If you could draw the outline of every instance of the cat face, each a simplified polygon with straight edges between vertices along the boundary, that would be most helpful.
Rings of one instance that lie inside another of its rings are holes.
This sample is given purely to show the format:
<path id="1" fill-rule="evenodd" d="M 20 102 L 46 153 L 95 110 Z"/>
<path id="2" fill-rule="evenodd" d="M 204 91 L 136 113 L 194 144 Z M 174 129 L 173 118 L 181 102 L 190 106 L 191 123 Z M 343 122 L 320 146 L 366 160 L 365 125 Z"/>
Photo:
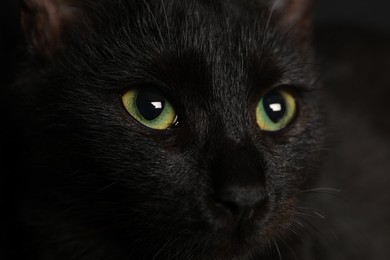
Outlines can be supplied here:
<path id="1" fill-rule="evenodd" d="M 293 7 L 286 3 L 283 7 L 261 2 L 217 1 L 173 1 L 105 1 L 79 4 L 67 2 L 33 1 L 46 7 L 46 15 L 36 19 L 44 19 L 47 28 L 42 29 L 26 10 L 24 14 L 25 28 L 36 28 L 30 36 L 37 63 L 25 72 L 25 83 L 20 84 L 24 98 L 28 137 L 26 142 L 32 155 L 30 171 L 36 173 L 29 181 L 32 190 L 40 190 L 34 197 L 52 210 L 65 211 L 65 217 L 49 221 L 55 228 L 66 224 L 71 227 L 56 236 L 68 236 L 70 241 L 98 240 L 104 249 L 113 248 L 123 256 L 164 259 L 177 255 L 179 259 L 245 259 L 272 254 L 274 240 L 283 235 L 292 223 L 299 202 L 297 196 L 315 178 L 322 139 L 322 122 L 315 80 L 306 46 L 302 41 L 303 37 L 286 27 L 283 11 Z M 55 19 L 50 15 L 53 10 L 66 10 Z"/>

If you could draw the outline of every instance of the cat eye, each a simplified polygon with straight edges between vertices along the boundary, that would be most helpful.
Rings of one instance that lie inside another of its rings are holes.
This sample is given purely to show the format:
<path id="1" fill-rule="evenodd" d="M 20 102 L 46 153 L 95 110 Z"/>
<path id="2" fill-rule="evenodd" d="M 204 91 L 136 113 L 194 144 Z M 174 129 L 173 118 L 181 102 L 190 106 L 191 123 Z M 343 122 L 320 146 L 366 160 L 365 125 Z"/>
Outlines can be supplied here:
<path id="1" fill-rule="evenodd" d="M 122 97 L 122 101 L 125 108 L 130 115 L 136 120 L 142 124 L 150 128 L 155 129 L 162 130 L 167 129 L 177 124 L 177 119 L 178 117 L 172 105 L 164 96 L 161 92 L 154 90 L 149 89 L 143 90 L 135 89 L 131 89 L 126 92 Z"/>
<path id="2" fill-rule="evenodd" d="M 297 110 L 296 106 L 296 102 L 293 96 L 288 92 L 282 89 L 277 89 L 270 91 L 263 96 L 259 102 L 256 108 L 256 120 L 258 125 L 262 130 L 267 131 L 278 131 L 284 128 L 293 120 Z"/>

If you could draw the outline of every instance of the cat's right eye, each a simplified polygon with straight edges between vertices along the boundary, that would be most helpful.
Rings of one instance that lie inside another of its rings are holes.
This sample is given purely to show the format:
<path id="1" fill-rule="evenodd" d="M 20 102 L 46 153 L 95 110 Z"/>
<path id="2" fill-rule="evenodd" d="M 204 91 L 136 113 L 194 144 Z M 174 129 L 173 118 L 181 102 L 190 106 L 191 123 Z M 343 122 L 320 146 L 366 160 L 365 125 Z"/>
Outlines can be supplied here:
<path id="1" fill-rule="evenodd" d="M 265 94 L 261 99 L 257 106 L 256 111 L 256 118 L 258 126 L 264 131 L 274 132 L 281 130 L 291 123 L 295 116 L 297 109 L 295 98 L 288 91 L 281 89 L 272 90 Z"/>
<path id="2" fill-rule="evenodd" d="M 122 97 L 122 101 L 124 106 L 129 114 L 136 120 L 142 124 L 150 128 L 160 130 L 164 130 L 174 126 L 177 122 L 178 117 L 176 112 L 172 105 L 164 96 L 160 91 L 148 89 L 144 90 L 136 89 L 131 89 L 126 92 Z"/>

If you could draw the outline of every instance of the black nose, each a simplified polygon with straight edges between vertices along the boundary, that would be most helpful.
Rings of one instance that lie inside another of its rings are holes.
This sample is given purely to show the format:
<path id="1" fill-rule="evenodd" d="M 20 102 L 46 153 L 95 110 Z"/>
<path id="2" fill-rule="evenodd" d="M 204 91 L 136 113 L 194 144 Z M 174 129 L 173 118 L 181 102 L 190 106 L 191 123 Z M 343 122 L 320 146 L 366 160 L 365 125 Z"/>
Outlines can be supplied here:
<path id="1" fill-rule="evenodd" d="M 214 193 L 212 196 L 218 207 L 222 209 L 225 213 L 223 218 L 227 217 L 233 220 L 236 225 L 248 221 L 258 213 L 263 204 L 267 201 L 266 180 L 262 161 L 262 157 L 257 148 L 250 141 L 244 142 L 235 142 L 226 138 L 221 144 L 220 148 L 216 154 L 212 163 L 213 176 L 213 185 Z M 222 215 L 217 213 L 220 217 Z"/>
<path id="2" fill-rule="evenodd" d="M 222 189 L 218 190 L 214 197 L 215 201 L 222 206 L 233 219 L 236 224 L 249 221 L 254 215 L 256 211 L 261 210 L 265 203 L 267 199 L 266 191 L 263 187 L 259 186 L 245 186 L 233 185 L 231 186 L 224 186 Z"/>

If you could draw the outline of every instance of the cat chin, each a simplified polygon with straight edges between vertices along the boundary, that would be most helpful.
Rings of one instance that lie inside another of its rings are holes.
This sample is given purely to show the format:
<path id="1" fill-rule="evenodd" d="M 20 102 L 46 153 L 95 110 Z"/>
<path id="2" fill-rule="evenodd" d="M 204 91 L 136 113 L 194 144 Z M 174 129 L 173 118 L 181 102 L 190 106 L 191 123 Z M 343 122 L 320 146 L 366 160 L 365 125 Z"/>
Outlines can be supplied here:
<path id="1" fill-rule="evenodd" d="M 264 258 L 269 259 L 270 256 L 277 254 L 275 246 L 281 235 L 287 231 L 292 221 L 292 216 L 287 212 L 281 212 L 274 214 L 269 209 L 259 212 L 257 217 L 251 221 L 244 221 L 239 223 L 235 223 L 231 220 L 223 218 L 209 222 L 209 229 L 200 231 L 194 225 L 190 235 L 181 239 L 180 246 L 177 246 L 177 250 L 181 251 L 182 259 L 189 259 L 186 255 L 187 252 L 191 252 L 191 259 L 214 260 L 219 260 L 234 259 L 243 260 L 260 259 Z"/>
<path id="2" fill-rule="evenodd" d="M 269 211 L 263 212 L 257 218 L 250 222 L 235 224 L 230 221 L 210 221 L 205 225 L 204 220 L 191 224 L 183 222 L 175 228 L 171 227 L 169 228 L 160 223 L 154 222 L 155 225 L 161 228 L 151 227 L 150 231 L 144 230 L 137 234 L 143 238 L 138 237 L 134 237 L 134 232 L 131 236 L 136 240 L 153 241 L 153 246 L 146 248 L 138 248 L 143 252 L 138 252 L 139 255 L 144 254 L 144 250 L 149 250 L 153 260 L 154 255 L 158 255 L 157 259 L 171 259 L 173 253 L 179 257 L 177 259 L 221 260 L 232 259 L 242 260 L 261 259 L 261 257 L 268 259 L 268 255 L 275 255 L 274 241 L 285 231 L 291 222 L 292 217 L 286 212 L 273 213 Z M 185 230 L 181 226 L 186 226 Z"/>
<path id="3" fill-rule="evenodd" d="M 245 260 L 258 259 L 264 257 L 268 254 L 272 254 L 272 249 L 274 249 L 269 246 L 272 245 L 272 241 L 267 238 L 258 237 L 256 240 L 255 238 L 249 239 L 241 239 L 237 238 L 226 238 L 219 240 L 209 240 L 205 239 L 201 241 L 193 242 L 189 242 L 185 243 L 189 246 L 184 246 L 185 250 L 183 250 L 181 259 L 188 259 L 211 260 L 223 260 L 230 259 Z M 193 256 L 190 258 L 186 256 L 187 252 Z"/>

